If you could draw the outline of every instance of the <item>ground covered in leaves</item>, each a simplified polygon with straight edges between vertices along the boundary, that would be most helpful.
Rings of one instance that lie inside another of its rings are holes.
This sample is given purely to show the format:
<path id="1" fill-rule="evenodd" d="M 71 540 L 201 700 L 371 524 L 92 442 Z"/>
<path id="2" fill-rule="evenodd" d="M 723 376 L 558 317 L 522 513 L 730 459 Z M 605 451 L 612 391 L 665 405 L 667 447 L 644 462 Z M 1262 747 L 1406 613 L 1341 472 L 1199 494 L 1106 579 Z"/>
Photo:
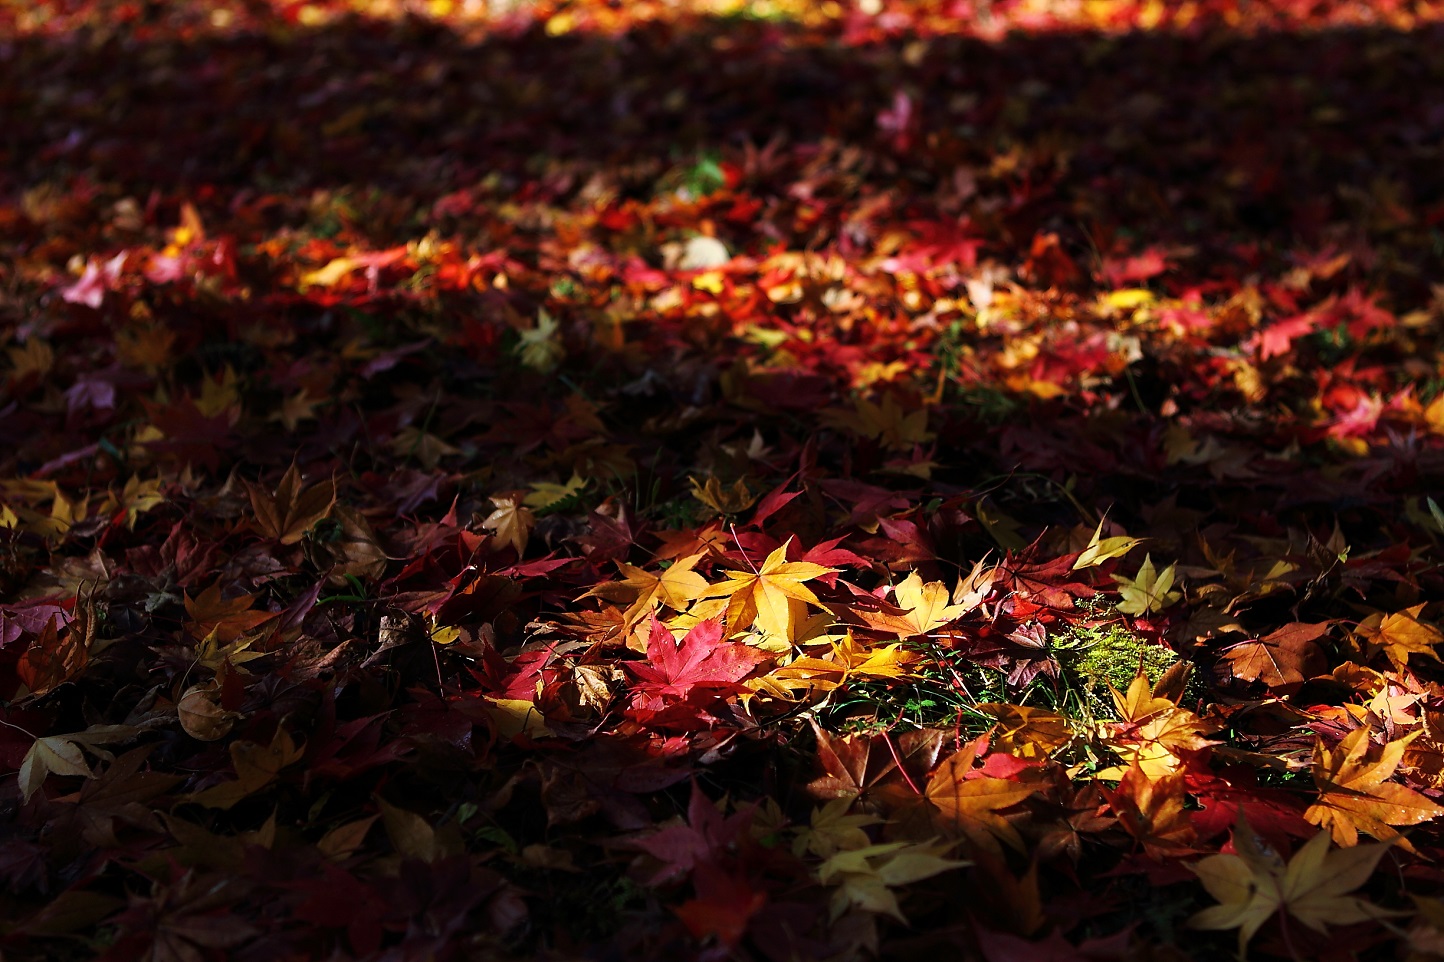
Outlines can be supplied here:
<path id="1" fill-rule="evenodd" d="M 1429 959 L 1444 956 L 1443 508 L 1432 496 L 1444 480 L 1444 9 L 1407 0 L 890 0 L 568 3 L 49 0 L 0 6 L 0 900 L 0 950 L 7 959 L 753 959 L 1177 960 L 1186 958 Z"/>

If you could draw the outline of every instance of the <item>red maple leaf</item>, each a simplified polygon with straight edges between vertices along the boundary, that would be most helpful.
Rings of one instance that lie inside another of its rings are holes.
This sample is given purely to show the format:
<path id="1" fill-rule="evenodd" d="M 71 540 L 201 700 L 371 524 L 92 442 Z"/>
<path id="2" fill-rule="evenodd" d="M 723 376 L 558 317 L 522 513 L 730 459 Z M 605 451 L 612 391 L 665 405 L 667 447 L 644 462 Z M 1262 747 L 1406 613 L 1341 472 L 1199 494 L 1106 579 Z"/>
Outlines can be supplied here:
<path id="1" fill-rule="evenodd" d="M 745 690 L 738 683 L 762 663 L 773 658 L 768 653 L 744 644 L 724 641 L 724 628 L 719 621 L 709 620 L 698 623 L 678 642 L 661 622 L 654 618 L 651 626 L 646 663 L 630 663 L 626 667 L 636 679 L 629 716 L 652 725 L 711 719 L 705 710 L 724 696 Z"/>

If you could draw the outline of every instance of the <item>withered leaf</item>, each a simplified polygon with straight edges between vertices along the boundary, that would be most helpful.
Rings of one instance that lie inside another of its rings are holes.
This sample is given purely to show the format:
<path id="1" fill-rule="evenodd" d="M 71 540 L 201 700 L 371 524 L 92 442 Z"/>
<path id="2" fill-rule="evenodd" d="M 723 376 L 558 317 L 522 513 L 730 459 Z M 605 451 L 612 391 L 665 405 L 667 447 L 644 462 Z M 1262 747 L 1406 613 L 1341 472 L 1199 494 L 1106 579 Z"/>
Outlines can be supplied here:
<path id="1" fill-rule="evenodd" d="M 1315 641 L 1328 631 L 1329 622 L 1313 624 L 1296 623 L 1279 629 L 1261 638 L 1243 642 L 1229 648 L 1225 655 L 1234 675 L 1248 681 L 1260 681 L 1272 689 L 1286 694 L 1297 690 L 1307 679 L 1327 673 L 1328 667 L 1324 652 Z"/>
<path id="2" fill-rule="evenodd" d="M 282 477 L 275 491 L 271 494 L 257 484 L 246 483 L 246 487 L 255 516 L 255 524 L 260 533 L 285 545 L 298 543 L 308 530 L 329 514 L 336 501 L 336 486 L 333 478 L 305 487 L 297 464 L 293 462 Z"/>

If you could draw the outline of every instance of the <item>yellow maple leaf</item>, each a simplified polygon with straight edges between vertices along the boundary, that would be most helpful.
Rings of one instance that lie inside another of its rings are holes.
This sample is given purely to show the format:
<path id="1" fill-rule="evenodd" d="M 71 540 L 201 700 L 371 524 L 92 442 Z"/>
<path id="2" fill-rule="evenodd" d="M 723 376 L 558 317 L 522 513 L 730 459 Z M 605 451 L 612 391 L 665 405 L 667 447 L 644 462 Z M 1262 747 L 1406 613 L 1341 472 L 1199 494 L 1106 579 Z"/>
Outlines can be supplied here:
<path id="1" fill-rule="evenodd" d="M 1329 924 L 1346 925 L 1390 914 L 1363 899 L 1348 894 L 1368 880 L 1389 845 L 1383 844 L 1329 851 L 1330 834 L 1322 832 L 1301 847 L 1287 863 L 1257 839 L 1244 821 L 1234 835 L 1235 853 L 1211 855 L 1190 866 L 1219 905 L 1198 912 L 1188 921 L 1192 927 L 1209 930 L 1239 929 L 1239 950 L 1241 957 L 1256 931 L 1276 913 L 1283 912 L 1321 934 Z"/>
<path id="2" fill-rule="evenodd" d="M 1143 540 L 1124 536 L 1109 537 L 1105 539 L 1101 537 L 1104 522 L 1100 520 L 1089 544 L 1074 562 L 1073 571 L 1098 565 L 1108 560 L 1124 556 Z"/>
<path id="3" fill-rule="evenodd" d="M 482 528 L 493 533 L 500 544 L 513 546 L 519 558 L 523 556 L 530 533 L 535 524 L 535 517 L 532 511 L 521 503 L 521 497 L 518 492 L 489 498 L 495 509 L 482 521 Z"/>
<path id="4" fill-rule="evenodd" d="M 876 439 L 888 450 L 906 451 L 932 440 L 935 435 L 927 429 L 928 413 L 924 406 L 906 412 L 893 392 L 884 393 L 880 405 L 862 397 L 854 398 L 854 411 L 824 411 L 824 419 L 863 438 Z"/>
<path id="5" fill-rule="evenodd" d="M 943 858 L 942 854 L 952 847 L 949 843 L 934 842 L 913 844 L 894 842 L 837 852 L 817 868 L 818 880 L 825 884 L 838 886 L 831 901 L 830 914 L 834 920 L 853 908 L 876 914 L 886 914 L 906 924 L 906 920 L 891 889 L 925 879 L 953 869 L 966 866 L 967 862 Z"/>
<path id="6" fill-rule="evenodd" d="M 321 268 L 309 272 L 299 277 L 299 285 L 303 288 L 311 286 L 332 287 L 336 285 L 353 271 L 364 265 L 359 260 L 344 256 L 338 258 L 334 258 Z"/>
<path id="7" fill-rule="evenodd" d="M 1147 555 L 1135 578 L 1131 579 L 1115 574 L 1113 579 L 1119 584 L 1119 592 L 1123 600 L 1117 606 L 1117 610 L 1124 613 L 1142 616 L 1152 612 L 1162 611 L 1182 598 L 1182 593 L 1173 589 L 1176 566 L 1171 564 L 1161 572 L 1156 570 L 1151 560 L 1151 555 Z"/>
<path id="8" fill-rule="evenodd" d="M 678 611 L 684 610 L 690 602 L 702 596 L 710 586 L 704 577 L 692 569 L 706 555 L 698 553 L 680 559 L 657 574 L 626 563 L 618 563 L 625 577 L 624 581 L 601 583 L 581 596 L 596 596 L 615 601 L 632 601 L 625 613 L 626 622 L 631 623 L 664 605 Z"/>
<path id="9" fill-rule="evenodd" d="M 870 647 L 861 643 L 849 632 L 840 638 L 833 636 L 822 637 L 831 645 L 831 651 L 821 657 L 809 655 L 800 656 L 760 678 L 750 680 L 745 684 L 756 691 L 791 700 L 796 692 L 827 692 L 840 687 L 853 677 L 893 679 L 909 676 L 912 672 L 910 666 L 921 660 L 921 656 L 895 643 L 882 647 Z"/>
<path id="10" fill-rule="evenodd" d="M 223 413 L 238 412 L 241 406 L 240 378 L 228 364 L 219 377 L 207 377 L 202 380 L 200 397 L 194 400 L 195 408 L 206 418 L 215 417 Z"/>
<path id="11" fill-rule="evenodd" d="M 523 498 L 523 503 L 534 510 L 544 510 L 549 509 L 579 494 L 587 485 L 587 481 L 574 472 L 564 485 L 553 482 L 537 482 L 532 484 L 530 492 Z"/>
<path id="12" fill-rule="evenodd" d="M 23 758 L 19 772 L 19 786 L 23 801 L 27 802 L 50 774 L 91 778 L 93 774 L 82 750 L 88 751 L 101 760 L 112 761 L 114 755 L 98 746 L 127 740 L 138 734 L 140 729 L 122 725 L 105 725 L 92 727 L 82 732 L 37 738 Z"/>
<path id="13" fill-rule="evenodd" d="M 744 479 L 738 478 L 729 488 L 724 488 L 716 477 L 708 477 L 704 483 L 700 483 L 694 478 L 688 478 L 692 488 L 691 494 L 694 498 L 720 514 L 729 515 L 736 515 L 750 507 L 758 499 L 758 495 L 749 489 Z"/>
<path id="14" fill-rule="evenodd" d="M 862 849 L 871 844 L 871 839 L 863 829 L 882 822 L 881 818 L 871 814 L 848 814 L 857 796 L 847 796 L 834 799 L 812 812 L 809 826 L 800 830 L 792 843 L 794 854 L 800 857 L 808 853 L 828 859 L 839 852 Z"/>
<path id="15" fill-rule="evenodd" d="M 565 348 L 561 342 L 559 324 L 546 310 L 540 310 L 535 327 L 519 332 L 519 340 L 514 350 L 524 365 L 544 373 L 554 370 L 565 356 Z"/>
<path id="16" fill-rule="evenodd" d="M 118 507 L 126 511 L 126 527 L 132 530 L 139 515 L 164 503 L 166 499 L 162 491 L 162 480 L 158 478 L 148 481 L 142 481 L 138 475 L 132 475 L 127 481 L 118 500 Z"/>
<path id="17" fill-rule="evenodd" d="M 233 741 L 229 747 L 232 765 L 238 777 L 233 781 L 221 783 L 189 796 L 185 799 L 212 808 L 227 809 L 275 781 L 282 770 L 300 760 L 304 753 L 304 747 L 297 745 L 283 727 L 278 727 L 269 745 L 243 740 Z"/>
<path id="18" fill-rule="evenodd" d="M 949 590 L 940 582 L 923 583 L 916 570 L 892 589 L 897 606 L 906 609 L 907 613 L 892 630 L 901 638 L 924 635 L 956 619 L 970 610 L 966 604 L 949 605 Z"/>
<path id="19" fill-rule="evenodd" d="M 287 431 L 295 431 L 301 421 L 316 420 L 316 408 L 325 402 L 324 398 L 311 397 L 304 387 L 297 392 L 284 398 L 279 409 L 268 416 L 267 421 L 279 421 Z"/>
<path id="20" fill-rule="evenodd" d="M 253 636 L 240 638 L 228 643 L 221 641 L 222 626 L 217 626 L 201 639 L 196 649 L 195 662 L 198 666 L 218 672 L 225 662 L 236 667 L 265 656 L 265 652 L 251 651 L 251 646 L 260 638 Z"/>
<path id="21" fill-rule="evenodd" d="M 727 623 L 733 634 L 755 625 L 764 635 L 790 642 L 795 638 L 797 624 L 791 600 L 820 606 L 820 601 L 804 582 L 833 573 L 837 570 L 810 562 L 788 562 L 785 555 L 790 539 L 770 554 L 761 568 L 753 572 L 726 571 L 727 582 L 712 586 L 703 597 L 728 597 Z"/>

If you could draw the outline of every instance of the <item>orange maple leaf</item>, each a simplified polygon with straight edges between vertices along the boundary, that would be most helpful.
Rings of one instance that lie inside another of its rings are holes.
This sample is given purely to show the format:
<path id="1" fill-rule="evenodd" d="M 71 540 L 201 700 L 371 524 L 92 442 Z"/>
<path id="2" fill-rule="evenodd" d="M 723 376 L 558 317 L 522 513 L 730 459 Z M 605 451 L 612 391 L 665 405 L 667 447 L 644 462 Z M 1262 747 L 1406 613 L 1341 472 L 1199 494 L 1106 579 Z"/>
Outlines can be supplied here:
<path id="1" fill-rule="evenodd" d="M 1413 789 L 1388 781 L 1402 762 L 1406 748 L 1418 732 L 1376 747 L 1371 741 L 1369 729 L 1361 727 L 1350 733 L 1332 750 L 1325 747 L 1322 740 L 1316 741 L 1313 760 L 1313 774 L 1320 793 L 1318 801 L 1305 812 L 1305 818 L 1311 823 L 1328 829 L 1338 844 L 1347 847 L 1357 845 L 1360 831 L 1382 841 L 1399 840 L 1400 847 L 1414 851 L 1393 827 L 1418 824 L 1444 814 L 1444 809 Z"/>
<path id="2" fill-rule="evenodd" d="M 334 478 L 303 489 L 301 475 L 294 462 L 283 476 L 274 494 L 269 494 L 258 485 L 247 483 L 247 489 L 256 518 L 255 524 L 262 534 L 286 546 L 301 541 L 306 531 L 329 514 L 336 501 L 336 488 Z"/>
<path id="3" fill-rule="evenodd" d="M 1363 620 L 1356 629 L 1356 636 L 1364 643 L 1369 657 L 1381 650 L 1397 669 L 1405 667 L 1411 654 L 1439 660 L 1437 646 L 1444 642 L 1444 633 L 1418 617 L 1425 605 L 1419 604 L 1402 611 L 1390 614 L 1376 613 Z"/>
<path id="4" fill-rule="evenodd" d="M 1108 739 L 1111 748 L 1121 756 L 1125 765 L 1097 773 L 1099 778 L 1120 779 L 1129 766 L 1137 766 L 1148 778 L 1159 778 L 1177 772 L 1182 762 L 1180 753 L 1205 749 L 1214 743 L 1204 736 L 1218 729 L 1219 724 L 1180 707 L 1165 693 L 1181 687 L 1180 679 L 1167 674 L 1151 689 L 1147 676 L 1140 672 L 1134 679 L 1125 695 L 1113 690 L 1114 701 L 1122 722 L 1111 726 Z"/>
<path id="5" fill-rule="evenodd" d="M 959 830 L 976 846 L 999 855 L 998 839 L 1020 852 L 1025 850 L 1023 840 L 1014 827 L 998 812 L 1021 802 L 1035 792 L 1036 785 L 984 775 L 974 769 L 979 742 L 975 741 L 942 762 L 930 777 L 924 795 L 941 814 L 944 822 Z"/>
<path id="6" fill-rule="evenodd" d="M 976 710 L 996 718 L 998 723 L 989 735 L 992 749 L 1031 761 L 1040 761 L 1073 741 L 1074 733 L 1066 716 L 1040 708 L 1000 703 L 983 703 L 975 706 Z"/>
<path id="7" fill-rule="evenodd" d="M 255 597 L 246 593 L 230 599 L 221 598 L 220 582 L 217 581 L 194 598 L 185 596 L 185 606 L 189 619 L 186 629 L 197 638 L 208 638 L 214 633 L 215 639 L 219 644 L 227 644 L 234 641 L 243 634 L 276 617 L 277 613 L 262 611 L 252 611 L 250 606 Z"/>
<path id="8" fill-rule="evenodd" d="M 1115 790 L 1102 789 L 1111 810 L 1116 814 L 1120 825 L 1142 844 L 1146 853 L 1153 858 L 1175 857 L 1193 851 L 1196 835 L 1186 803 L 1184 785 L 1187 775 L 1181 772 L 1151 780 L 1137 767 L 1126 772 Z"/>
<path id="9" fill-rule="evenodd" d="M 33 695 L 43 694 L 79 674 L 88 663 L 90 645 L 94 634 L 94 614 L 88 609 L 78 611 L 63 635 L 58 631 L 56 618 L 51 618 L 16 664 L 16 674 Z"/>

